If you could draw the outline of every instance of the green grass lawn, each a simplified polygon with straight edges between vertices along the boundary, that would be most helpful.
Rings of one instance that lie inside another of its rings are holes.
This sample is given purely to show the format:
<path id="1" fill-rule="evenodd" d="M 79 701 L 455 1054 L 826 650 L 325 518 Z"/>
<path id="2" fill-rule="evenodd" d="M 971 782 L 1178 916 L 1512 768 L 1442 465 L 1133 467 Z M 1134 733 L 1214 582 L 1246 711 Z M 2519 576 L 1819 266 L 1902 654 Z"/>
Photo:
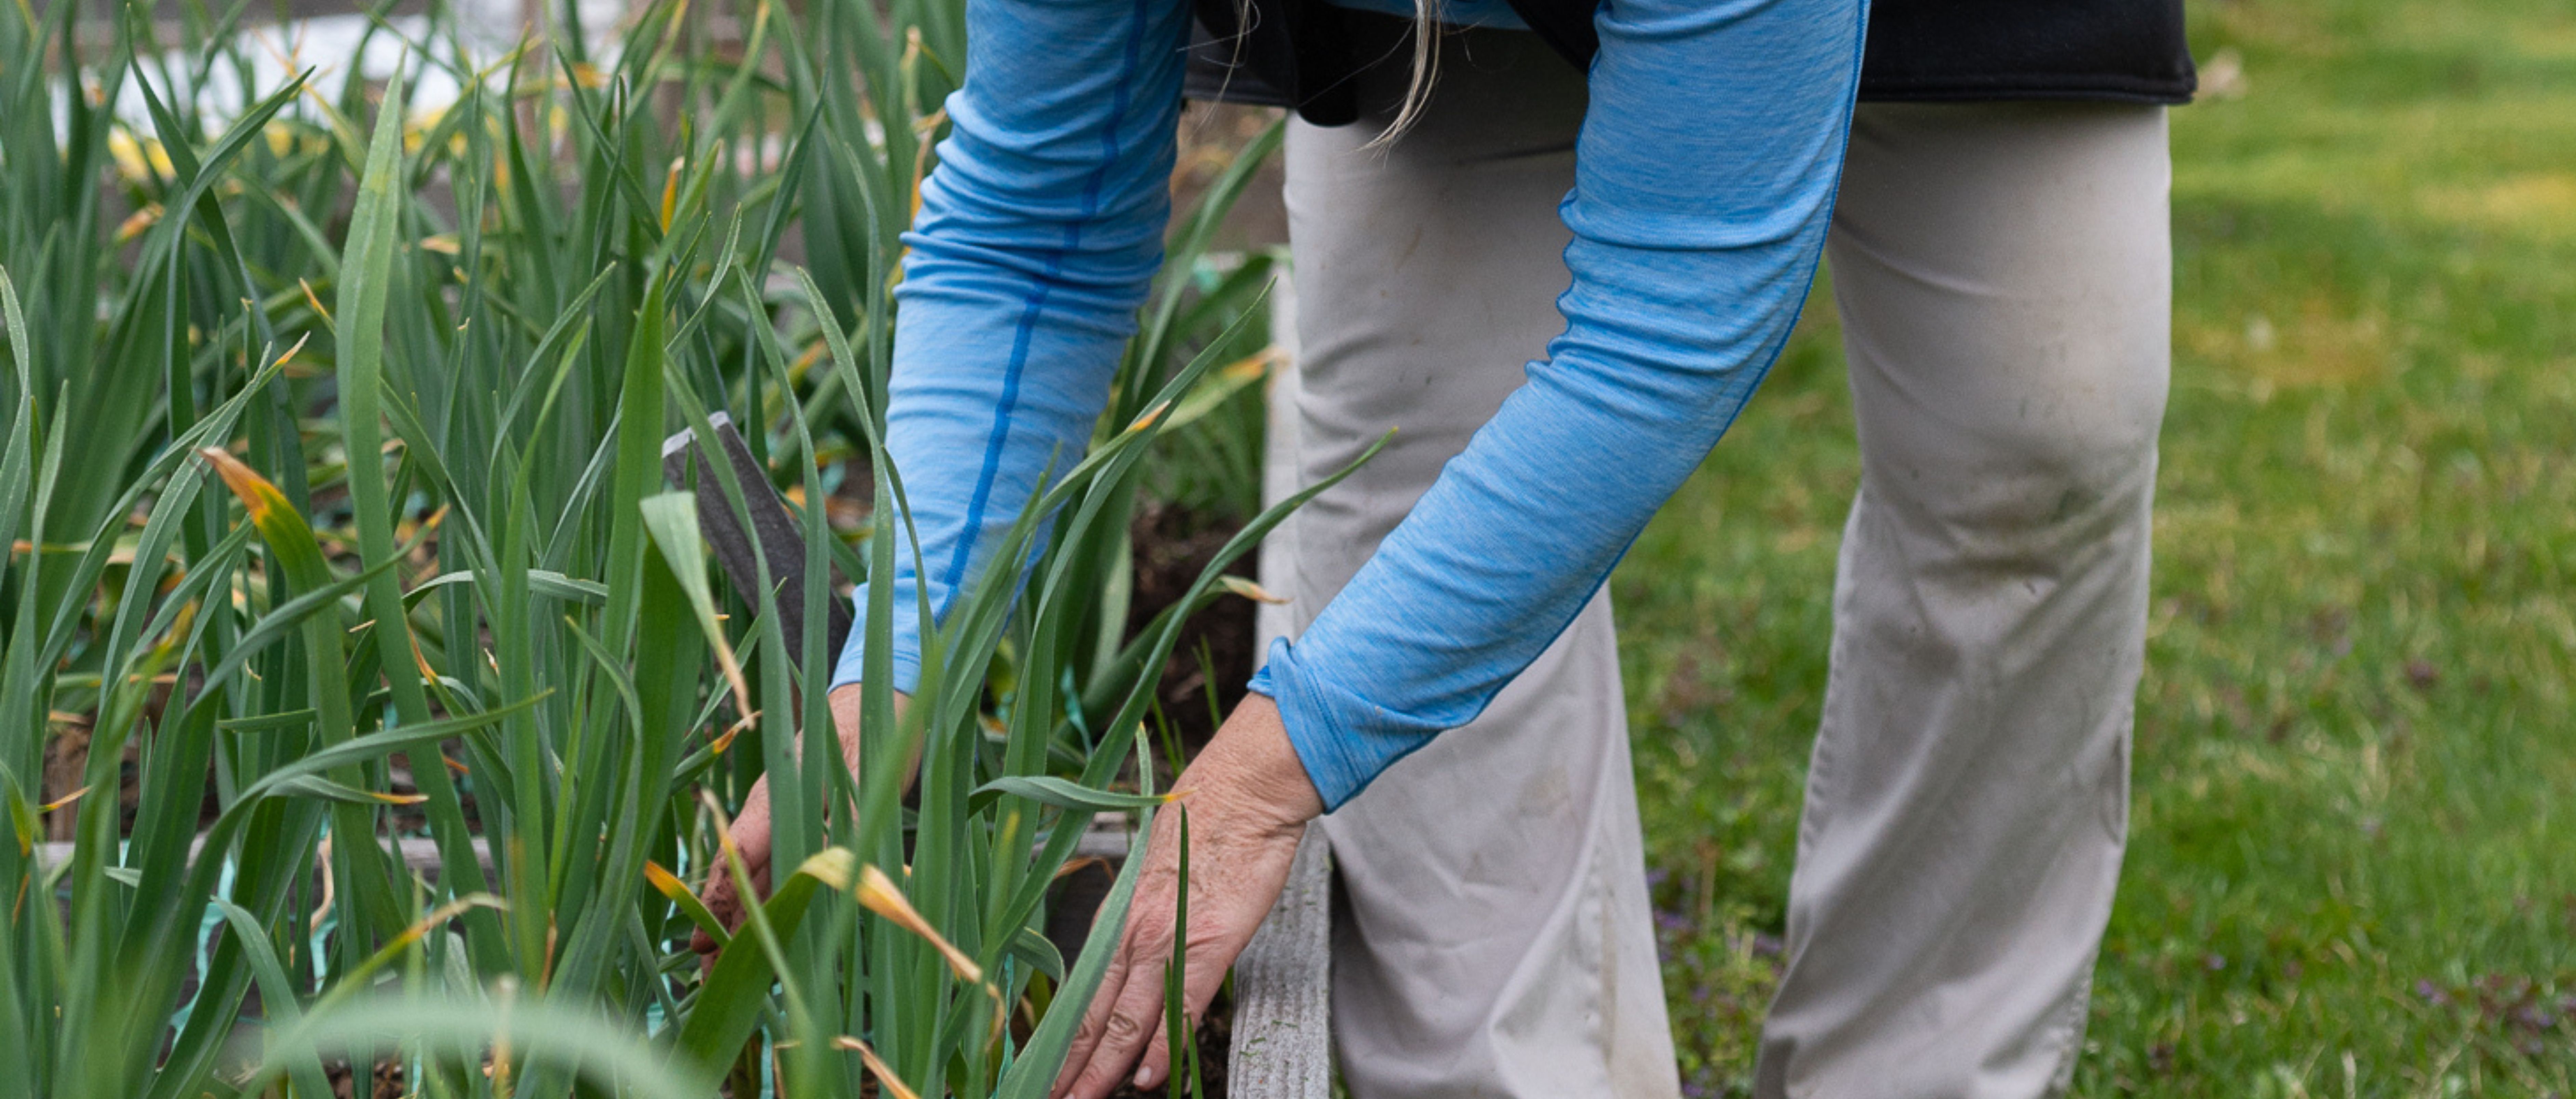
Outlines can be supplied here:
<path id="1" fill-rule="evenodd" d="M 2177 291 L 2174 392 L 2164 434 L 2149 663 L 2139 701 L 2132 846 L 2103 957 L 2077 1090 L 2083 1095 L 2236 1096 L 2576 1095 L 2576 810 L 2560 804 L 2576 778 L 2576 307 L 2576 6 L 2532 0 L 2240 0 L 2193 9 L 2196 53 L 2241 65 L 2239 91 L 2175 112 Z M 1820 295 L 1805 330 L 1749 414 L 1616 576 L 1646 824 L 1668 926 L 1667 981 L 1689 1082 L 1700 1095 L 1743 1089 L 1774 972 L 1802 776 L 1823 690 L 1833 557 L 1858 466 L 1831 304 Z"/>

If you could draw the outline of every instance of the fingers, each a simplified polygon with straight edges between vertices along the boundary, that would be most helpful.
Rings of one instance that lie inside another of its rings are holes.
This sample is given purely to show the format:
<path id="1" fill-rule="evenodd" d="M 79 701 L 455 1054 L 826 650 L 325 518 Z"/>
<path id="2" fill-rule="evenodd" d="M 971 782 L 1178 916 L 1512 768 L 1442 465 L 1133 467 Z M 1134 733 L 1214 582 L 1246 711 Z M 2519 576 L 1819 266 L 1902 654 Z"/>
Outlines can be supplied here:
<path id="1" fill-rule="evenodd" d="M 771 875 L 772 840 L 766 778 L 756 782 L 739 815 L 726 830 L 726 840 L 740 858 L 756 898 L 768 894 Z M 730 861 L 720 851 L 700 895 L 712 915 L 728 930 L 738 929 L 744 921 L 746 902 Z M 702 955 L 712 956 L 718 948 L 712 936 L 701 930 L 692 935 L 691 948 Z"/>
<path id="2" fill-rule="evenodd" d="M 1236 951 L 1222 940 L 1201 940 L 1195 935 L 1187 948 L 1182 998 L 1186 1032 L 1195 1040 L 1196 1028 L 1227 975 Z M 1159 1010 L 1155 1021 L 1148 1024 L 1151 1039 L 1132 1079 L 1139 1091 L 1163 1085 L 1172 1072 L 1171 1026 Z M 1156 982 L 1157 1003 L 1163 1003 L 1162 983 Z"/>
<path id="3" fill-rule="evenodd" d="M 1138 951 L 1139 935 L 1154 935 L 1154 928 L 1140 927 L 1141 917 L 1154 910 L 1143 903 L 1156 892 L 1157 879 L 1150 872 L 1138 890 L 1117 949 L 1113 952 L 1101 984 L 1086 1006 L 1050 1099 L 1067 1099 L 1068 1095 L 1091 1099 L 1106 1093 L 1126 1064 L 1124 1060 L 1097 1073 L 1107 1084 L 1092 1079 L 1092 1062 L 1109 1058 L 1110 1035 L 1131 1033 L 1138 1025 L 1120 1012 L 1128 983 L 1141 971 L 1160 972 L 1150 961 L 1156 954 Z M 1168 901 L 1158 908 L 1168 913 Z"/>
<path id="4" fill-rule="evenodd" d="M 1068 1056 L 1050 1093 L 1051 1099 L 1065 1099 L 1094 1049 L 1098 1047 L 1118 991 L 1123 988 L 1128 967 L 1124 941 L 1112 955 L 1098 992 L 1087 1005 L 1068 1050 Z"/>
<path id="5" fill-rule="evenodd" d="M 1132 1048 L 1138 1024 L 1120 1009 L 1127 995 L 1126 987 L 1140 972 L 1160 974 L 1157 949 L 1141 948 L 1140 940 L 1169 943 L 1172 902 L 1164 865 L 1169 840 L 1158 827 L 1143 856 L 1148 862 L 1136 887 L 1119 940 L 1101 982 L 1088 1001 L 1050 1099 L 1098 1099 L 1106 1094 L 1131 1061 L 1113 1053 L 1121 1042 Z"/>
<path id="6" fill-rule="evenodd" d="M 1067 1099 L 1105 1099 L 1127 1076 L 1129 1067 L 1136 1064 L 1140 1053 L 1161 1029 L 1163 998 L 1161 959 L 1167 955 L 1169 915 L 1165 914 L 1153 921 L 1155 928 L 1139 927 L 1140 921 L 1131 920 L 1122 952 L 1122 981 L 1114 990 L 1104 983 L 1103 994 L 1095 998 L 1085 1016 L 1085 1028 L 1095 1040 L 1085 1057 L 1067 1060 L 1067 1071 L 1074 1074 L 1071 1086 L 1061 1093 Z M 1148 937 L 1160 939 L 1160 945 L 1145 941 Z"/>
<path id="7" fill-rule="evenodd" d="M 1101 1099 L 1126 1081 L 1142 1091 L 1163 1084 L 1170 1075 L 1171 1048 L 1165 983 L 1170 953 L 1169 915 L 1134 920 L 1099 994 L 1087 1008 L 1073 1048 L 1053 1093 L 1057 1099 Z M 1187 1024 L 1193 1028 L 1222 984 L 1239 943 L 1223 938 L 1199 939 L 1195 934 L 1187 952 L 1182 1004 Z"/>
<path id="8" fill-rule="evenodd" d="M 1159 963 L 1167 954 L 1167 937 L 1148 953 L 1137 943 L 1128 976 L 1103 1035 L 1101 1046 L 1094 1054 L 1088 1075 L 1099 1082 L 1096 1095 L 1105 1097 L 1137 1062 L 1145 1046 L 1163 1034 L 1164 993 L 1162 976 L 1165 966 Z"/>
<path id="9" fill-rule="evenodd" d="M 711 877 L 700 898 L 720 923 L 731 925 L 737 906 L 729 875 L 719 873 Z M 714 955 L 719 948 L 713 936 L 703 927 L 693 933 L 690 943 L 691 949 L 703 957 L 707 965 L 712 965 Z"/>
<path id="10" fill-rule="evenodd" d="M 710 876 L 701 898 L 718 921 L 730 927 L 738 908 L 736 889 L 731 876 L 724 867 L 719 866 Z M 701 932 L 702 940 L 706 936 Z"/>
<path id="11" fill-rule="evenodd" d="M 720 863 L 715 869 L 702 898 L 711 912 L 729 931 L 739 927 L 744 917 L 745 903 L 740 886 L 729 865 Z M 769 853 L 764 842 L 759 850 L 744 849 L 741 854 L 756 896 L 765 896 L 768 891 L 771 872 Z"/>
<path id="12" fill-rule="evenodd" d="M 728 827 L 725 835 L 740 858 L 753 896 L 747 901 L 728 861 L 720 852 L 700 893 L 711 914 L 728 930 L 739 930 L 747 917 L 747 905 L 770 894 L 772 878 L 772 825 L 768 776 L 757 779 L 741 807 L 740 814 Z M 855 772 L 860 756 L 863 695 L 858 684 L 845 684 L 830 691 L 829 702 L 844 760 Z M 691 936 L 691 949 L 711 960 L 718 947 L 713 936 L 701 930 Z M 899 715 L 908 703 L 908 696 L 897 692 L 894 704 Z"/>
<path id="13" fill-rule="evenodd" d="M 1194 1020 L 1214 996 L 1232 963 L 1265 918 L 1286 880 L 1305 822 L 1318 811 L 1312 787 L 1281 735 L 1276 746 L 1263 741 L 1256 726 L 1221 752 L 1215 744 L 1174 785 L 1195 792 L 1193 866 L 1183 1011 Z M 1146 855 L 1148 865 L 1133 897 L 1118 951 L 1097 994 L 1089 1002 L 1054 1091 L 1054 1099 L 1103 1099 L 1134 1070 L 1133 1083 L 1141 1089 L 1168 1078 L 1172 1044 L 1165 1023 L 1165 975 L 1173 947 L 1181 815 L 1158 815 Z M 1262 782 L 1282 775 L 1296 781 Z"/>
<path id="14" fill-rule="evenodd" d="M 1131 1077 L 1132 1084 L 1140 1091 L 1151 1088 L 1163 1081 L 1169 1072 L 1171 1052 L 1169 1039 L 1171 1032 L 1164 1008 L 1168 1008 L 1168 997 L 1163 995 L 1157 981 L 1157 1008 L 1154 1019 L 1145 1025 L 1147 1033 L 1145 1048 Z M 1184 1015 L 1194 1023 L 1195 1015 Z"/>
<path id="15" fill-rule="evenodd" d="M 721 867 L 701 899 L 729 932 L 739 930 L 747 918 L 749 903 L 743 899 L 740 888 L 729 867 Z M 744 860 L 755 900 L 766 898 L 772 890 L 774 864 L 765 850 L 760 852 L 756 860 L 746 851 Z"/>
<path id="16" fill-rule="evenodd" d="M 1116 1087 L 1161 1018 L 1162 975 L 1174 933 L 1173 922 L 1176 877 L 1170 849 L 1177 838 L 1158 826 L 1145 855 L 1149 863 L 1132 898 L 1121 937 L 1102 982 L 1087 1005 L 1053 1092 L 1054 1099 L 1102 1099 Z"/>

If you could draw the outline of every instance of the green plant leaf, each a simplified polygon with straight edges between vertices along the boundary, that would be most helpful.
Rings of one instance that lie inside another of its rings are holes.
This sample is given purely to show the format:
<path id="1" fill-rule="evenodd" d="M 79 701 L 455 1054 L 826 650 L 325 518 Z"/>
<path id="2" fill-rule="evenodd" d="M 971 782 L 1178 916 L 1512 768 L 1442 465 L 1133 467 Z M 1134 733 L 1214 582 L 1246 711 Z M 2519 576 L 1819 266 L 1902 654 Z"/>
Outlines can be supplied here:
<path id="1" fill-rule="evenodd" d="M 730 949 L 722 955 L 700 991 L 696 1005 L 681 1028 L 677 1050 L 682 1066 L 693 1073 L 693 1094 L 708 1092 L 757 1026 L 767 1008 L 770 985 L 777 978 L 776 960 L 764 949 Z M 794 936 L 813 901 L 824 891 L 847 891 L 855 884 L 858 859 L 846 849 L 834 848 L 814 855 L 795 871 L 760 908 L 760 917 L 781 940 Z"/>
<path id="2" fill-rule="evenodd" d="M 230 901 L 218 898 L 209 902 L 222 915 L 240 946 L 259 989 L 273 1031 L 298 1028 L 303 1019 L 296 987 L 277 957 L 266 932 L 254 915 Z M 298 1043 L 275 1051 L 298 1089 L 316 1096 L 332 1094 L 319 1057 L 313 1049 Z"/>
<path id="3" fill-rule="evenodd" d="M 1116 812 L 1164 805 L 1180 795 L 1180 791 L 1151 795 L 1108 791 L 1091 788 L 1071 779 L 1053 776 L 1007 776 L 987 783 L 975 790 L 969 804 L 970 811 L 979 812 L 1004 795 L 1015 795 L 1057 808 L 1099 812 Z"/>
<path id="4" fill-rule="evenodd" d="M 1013 936 L 1005 950 L 1008 955 L 1022 961 L 1059 984 L 1063 981 L 1065 974 L 1065 963 L 1054 943 L 1036 929 L 1023 927 Z"/>
<path id="5" fill-rule="evenodd" d="M 1119 941 L 1117 930 L 1123 928 L 1144 863 L 1146 843 L 1151 827 L 1150 818 L 1141 822 L 1125 864 L 1094 918 L 1093 931 L 1071 969 L 1059 985 L 1052 1008 L 1044 1016 L 996 1087 L 996 1099 L 1046 1099 L 1067 1055 L 1083 1009 L 1097 991 Z"/>
<path id="6" fill-rule="evenodd" d="M 644 526 L 683 591 L 723 675 L 734 690 L 739 712 L 747 715 L 754 712 L 749 690 L 736 656 L 721 627 L 705 570 L 705 558 L 694 496 L 681 492 L 668 492 L 646 498 L 640 503 Z"/>
<path id="7" fill-rule="evenodd" d="M 655 890 L 674 903 L 695 928 L 707 934 L 720 950 L 730 944 L 732 936 L 697 894 L 675 875 L 658 864 L 648 860 L 645 865 L 646 877 Z"/>
<path id="8" fill-rule="evenodd" d="M 288 1059 L 326 1050 L 346 1050 L 361 1064 L 380 1053 L 420 1053 L 479 1067 L 496 1042 L 537 1064 L 565 1067 L 609 1093 L 641 1099 L 706 1099 L 713 1089 L 688 1087 L 649 1042 L 581 1008 L 542 1001 L 496 1003 L 448 998 L 385 996 L 353 1002 L 325 1014 L 318 1013 L 292 1033 L 276 1038 L 258 1069 L 243 1082 L 237 1094 L 256 1095 L 286 1070 Z M 400 1036 L 399 1046 L 387 1042 L 388 1036 Z"/>

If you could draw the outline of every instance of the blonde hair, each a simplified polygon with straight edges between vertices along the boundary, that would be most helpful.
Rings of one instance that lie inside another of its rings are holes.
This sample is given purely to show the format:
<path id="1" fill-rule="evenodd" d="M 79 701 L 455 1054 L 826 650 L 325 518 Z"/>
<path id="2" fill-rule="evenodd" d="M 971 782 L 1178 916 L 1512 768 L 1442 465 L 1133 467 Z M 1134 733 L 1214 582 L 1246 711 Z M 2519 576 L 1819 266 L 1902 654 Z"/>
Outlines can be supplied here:
<path id="1" fill-rule="evenodd" d="M 1407 88 L 1395 117 L 1384 130 L 1362 148 L 1380 151 L 1388 147 L 1419 121 L 1437 77 L 1438 53 L 1436 46 L 1442 0 L 1416 0 L 1412 69 Z M 1233 37 L 1233 54 L 1226 68 L 1226 81 L 1230 84 L 1234 71 L 1242 65 L 1244 44 L 1249 35 L 1239 29 Z M 1258 19 L 1253 0 L 1237 0 L 1237 27 L 1248 28 Z"/>
<path id="2" fill-rule="evenodd" d="M 1363 147 L 1367 149 L 1385 149 L 1419 121 L 1437 77 L 1438 60 L 1437 40 L 1441 0 L 1416 0 L 1412 70 L 1406 91 L 1395 117 L 1382 132 Z"/>

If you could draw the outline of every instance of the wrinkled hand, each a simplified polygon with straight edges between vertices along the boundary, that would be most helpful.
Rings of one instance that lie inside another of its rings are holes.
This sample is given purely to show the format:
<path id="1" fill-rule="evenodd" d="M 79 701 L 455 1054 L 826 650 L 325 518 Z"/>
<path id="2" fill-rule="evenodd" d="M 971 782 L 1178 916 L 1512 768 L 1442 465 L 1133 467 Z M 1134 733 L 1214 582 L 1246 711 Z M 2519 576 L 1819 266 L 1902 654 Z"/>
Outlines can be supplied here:
<path id="1" fill-rule="evenodd" d="M 726 834 L 741 857 L 757 896 L 765 897 L 771 889 L 772 818 L 768 776 L 759 778 Z M 835 729 L 845 759 L 855 772 L 860 759 L 862 696 L 861 686 L 852 683 L 833 690 L 828 699 Z M 700 897 L 714 915 L 729 931 L 738 929 L 746 916 L 735 878 L 729 866 L 720 861 L 711 870 Z M 718 945 L 702 929 L 693 936 L 691 947 L 711 964 Z M 903 709 L 908 696 L 896 695 L 897 714 Z"/>
<path id="2" fill-rule="evenodd" d="M 1166 970 L 1172 951 L 1181 806 L 1188 809 L 1192 845 L 1184 1001 L 1186 1015 L 1196 1021 L 1283 890 L 1305 823 L 1322 812 L 1319 797 L 1289 742 L 1274 702 L 1252 694 L 1235 710 L 1207 747 L 1174 784 L 1180 801 L 1158 813 L 1119 948 L 1087 1010 L 1053 1090 L 1054 1099 L 1104 1099 L 1134 1067 L 1132 1081 L 1139 1089 L 1154 1087 L 1168 1075 L 1170 1054 L 1163 1018 Z"/>

